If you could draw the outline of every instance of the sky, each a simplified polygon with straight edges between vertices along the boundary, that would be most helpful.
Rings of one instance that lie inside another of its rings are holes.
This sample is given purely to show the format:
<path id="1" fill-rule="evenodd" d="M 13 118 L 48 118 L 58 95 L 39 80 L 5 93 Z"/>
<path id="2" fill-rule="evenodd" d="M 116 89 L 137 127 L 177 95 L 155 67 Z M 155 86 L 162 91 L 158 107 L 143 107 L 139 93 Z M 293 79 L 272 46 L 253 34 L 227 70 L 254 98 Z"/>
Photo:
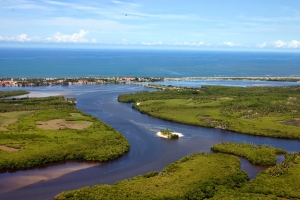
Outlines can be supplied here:
<path id="1" fill-rule="evenodd" d="M 300 0 L 254 0 L 248 1 L 244 0 L 175 0 L 171 1 L 161 0 L 83 0 L 62 1 L 54 0 L 0 0 L 0 46 L 18 44 L 24 46 L 29 46 L 35 44 L 45 45 L 74 44 L 81 46 L 92 46 L 96 47 L 109 46 L 171 48 L 224 49 L 232 49 L 300 51 Z"/>

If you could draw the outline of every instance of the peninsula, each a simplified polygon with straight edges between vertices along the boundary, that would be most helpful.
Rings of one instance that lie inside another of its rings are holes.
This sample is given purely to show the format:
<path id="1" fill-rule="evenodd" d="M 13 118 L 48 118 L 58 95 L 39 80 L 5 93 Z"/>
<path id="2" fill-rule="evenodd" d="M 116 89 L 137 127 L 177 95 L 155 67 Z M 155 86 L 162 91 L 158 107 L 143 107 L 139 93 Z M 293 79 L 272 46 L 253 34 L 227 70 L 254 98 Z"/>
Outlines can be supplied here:
<path id="1" fill-rule="evenodd" d="M 60 85 L 64 86 L 71 85 L 77 85 L 100 84 L 125 84 L 148 83 L 170 81 L 203 81 L 207 80 L 211 81 L 214 80 L 218 81 L 223 80 L 239 80 L 262 81 L 269 81 L 292 82 L 300 82 L 300 77 L 82 77 L 76 78 L 71 78 L 0 78 L 0 86 L 5 87 L 16 87 L 39 86 L 53 86 Z"/>

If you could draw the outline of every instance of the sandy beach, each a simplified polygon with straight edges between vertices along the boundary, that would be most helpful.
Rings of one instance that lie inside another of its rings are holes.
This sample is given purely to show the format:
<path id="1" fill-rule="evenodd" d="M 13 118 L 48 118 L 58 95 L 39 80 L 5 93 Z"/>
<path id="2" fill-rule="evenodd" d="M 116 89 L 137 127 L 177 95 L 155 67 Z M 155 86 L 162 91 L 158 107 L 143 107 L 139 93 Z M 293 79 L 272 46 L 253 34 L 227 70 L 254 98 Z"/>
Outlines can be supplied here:
<path id="1" fill-rule="evenodd" d="M 28 93 L 30 94 L 21 95 L 12 97 L 15 98 L 21 98 L 30 97 L 28 98 L 37 97 L 42 97 L 57 96 L 62 96 L 70 94 L 72 92 L 58 91 L 49 91 L 45 92 L 35 91 L 33 92 Z"/>
<path id="2" fill-rule="evenodd" d="M 160 137 L 168 139 L 169 138 L 165 135 L 163 135 L 159 130 L 159 133 L 158 131 L 156 135 Z M 178 138 L 185 136 L 181 133 L 175 132 L 173 132 L 173 134 L 176 134 L 180 137 Z"/>

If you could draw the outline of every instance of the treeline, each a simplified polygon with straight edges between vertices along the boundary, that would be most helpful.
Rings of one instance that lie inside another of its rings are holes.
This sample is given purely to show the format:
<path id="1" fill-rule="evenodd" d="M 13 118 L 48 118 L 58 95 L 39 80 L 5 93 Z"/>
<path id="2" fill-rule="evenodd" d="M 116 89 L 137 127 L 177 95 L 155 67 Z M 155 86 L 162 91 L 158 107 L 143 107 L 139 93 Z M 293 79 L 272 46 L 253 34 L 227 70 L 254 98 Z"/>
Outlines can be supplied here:
<path id="1" fill-rule="evenodd" d="M 74 101 L 68 101 L 62 96 L 51 96 L 53 97 L 39 98 L 22 98 L 4 99 L 0 99 L 0 112 L 22 111 L 33 111 L 37 110 L 56 109 L 75 109 L 75 105 Z"/>
<path id="2" fill-rule="evenodd" d="M 249 144 L 247 143 L 227 142 L 229 143 L 223 143 L 217 144 L 212 146 L 211 149 L 218 152 L 227 153 L 244 157 L 254 164 L 261 165 L 276 165 L 276 155 L 279 154 L 286 154 L 286 151 L 280 148 L 277 148 L 264 144 L 255 145 L 252 143 Z"/>
<path id="3" fill-rule="evenodd" d="M 28 94 L 29 92 L 21 90 L 18 90 L 14 91 L 0 91 L 0 98 L 15 96 L 20 95 Z"/>

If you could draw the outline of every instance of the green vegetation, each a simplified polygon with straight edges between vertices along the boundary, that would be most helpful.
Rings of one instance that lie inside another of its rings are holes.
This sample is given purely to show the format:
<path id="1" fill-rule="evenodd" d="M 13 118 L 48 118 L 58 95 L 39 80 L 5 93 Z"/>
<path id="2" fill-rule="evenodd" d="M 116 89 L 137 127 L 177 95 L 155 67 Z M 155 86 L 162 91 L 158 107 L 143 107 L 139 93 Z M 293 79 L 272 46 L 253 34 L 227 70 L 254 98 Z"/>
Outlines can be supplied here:
<path id="1" fill-rule="evenodd" d="M 247 174 L 239 169 L 240 167 L 239 159 L 234 156 L 222 154 L 193 154 L 193 155 L 185 157 L 174 163 L 169 164 L 161 173 L 153 172 L 140 176 L 118 182 L 112 185 L 99 185 L 92 187 L 85 187 L 78 190 L 63 192 L 54 198 L 58 200 L 71 199 L 201 199 L 210 198 L 220 191 L 225 190 L 232 190 L 241 187 L 247 182 L 248 178 Z"/>
<path id="2" fill-rule="evenodd" d="M 168 139 L 177 139 L 180 137 L 178 135 L 173 133 L 175 131 L 172 131 L 168 129 L 163 129 L 159 131 L 161 132 L 161 134 L 165 136 L 167 136 Z"/>
<path id="3" fill-rule="evenodd" d="M 231 142 L 227 143 L 223 143 L 217 144 L 212 146 L 211 149 L 219 152 L 232 154 L 244 157 L 254 164 L 261 165 L 276 165 L 276 154 L 285 154 L 286 152 L 285 150 L 262 144 L 256 146 L 253 144 Z"/>
<path id="4" fill-rule="evenodd" d="M 299 154 L 294 154 L 289 155 L 287 162 L 281 164 L 275 167 L 267 169 L 267 170 L 260 173 L 252 182 L 248 184 L 241 190 L 242 192 L 267 194 L 271 194 L 275 195 L 279 197 L 290 198 L 295 198 L 300 199 L 300 181 L 299 177 L 300 169 L 299 161 L 300 162 Z M 274 176 L 273 173 L 274 169 L 279 172 L 278 168 L 285 169 L 287 165 L 288 167 L 285 171 L 278 176 Z"/>
<path id="5" fill-rule="evenodd" d="M 32 112 L 28 111 L 13 111 L 15 112 L 0 113 L 0 131 L 4 131 L 9 129 L 7 129 L 8 125 L 9 125 L 16 122 L 18 119 L 32 114 Z"/>
<path id="6" fill-rule="evenodd" d="M 128 94 L 120 95 L 118 99 L 121 102 L 134 102 L 133 107 L 146 114 L 166 120 L 187 124 L 209 127 L 220 128 L 246 134 L 295 139 L 300 139 L 299 125 L 300 117 L 300 86 L 282 87 L 249 87 L 245 88 L 237 87 L 215 86 L 204 86 L 200 88 L 179 88 L 161 91 L 151 92 L 140 92 L 133 94 Z"/>
<path id="7" fill-rule="evenodd" d="M 74 103 L 66 101 L 61 95 L 57 97 L 39 98 L 7 99 L 0 100 L 0 147 L 0 169 L 7 169 L 31 167 L 46 163 L 68 160 L 81 159 L 92 161 L 105 161 L 119 157 L 129 150 L 129 145 L 124 136 L 109 126 L 103 123 L 96 118 L 85 114 L 74 107 Z M 12 148 L 19 149 L 19 151 L 5 151 L 5 149 L 11 150 Z"/>
<path id="8" fill-rule="evenodd" d="M 16 90 L 18 91 L 7 91 L 3 92 L 5 91 L 0 91 L 0 98 L 14 96 L 28 94 L 29 92 L 21 90 Z"/>
<path id="9" fill-rule="evenodd" d="M 112 185 L 97 185 L 93 187 L 85 187 L 77 190 L 62 192 L 54 198 L 58 200 L 75 199 L 215 199 L 213 200 L 222 199 L 228 200 L 241 199 L 273 199 L 289 199 L 291 198 L 300 199 L 300 181 L 299 177 L 300 171 L 300 153 L 285 153 L 285 161 L 277 165 L 259 173 L 254 180 L 248 182 L 248 177 L 244 171 L 239 170 L 239 162 L 237 157 L 231 155 L 219 153 L 215 154 L 209 154 L 203 153 L 201 154 L 195 154 L 183 158 L 176 162 L 170 164 L 160 173 L 156 172 L 152 172 L 129 179 L 118 182 Z M 239 150 L 246 154 L 250 154 L 250 158 L 254 156 L 263 156 L 263 162 L 269 162 L 265 153 L 275 155 L 276 152 L 281 153 L 286 151 L 265 145 L 254 146 L 253 144 L 223 143 L 218 145 L 222 150 L 227 152 L 234 147 L 235 150 L 234 155 Z M 255 153 L 249 153 L 249 151 L 255 151 Z"/>

